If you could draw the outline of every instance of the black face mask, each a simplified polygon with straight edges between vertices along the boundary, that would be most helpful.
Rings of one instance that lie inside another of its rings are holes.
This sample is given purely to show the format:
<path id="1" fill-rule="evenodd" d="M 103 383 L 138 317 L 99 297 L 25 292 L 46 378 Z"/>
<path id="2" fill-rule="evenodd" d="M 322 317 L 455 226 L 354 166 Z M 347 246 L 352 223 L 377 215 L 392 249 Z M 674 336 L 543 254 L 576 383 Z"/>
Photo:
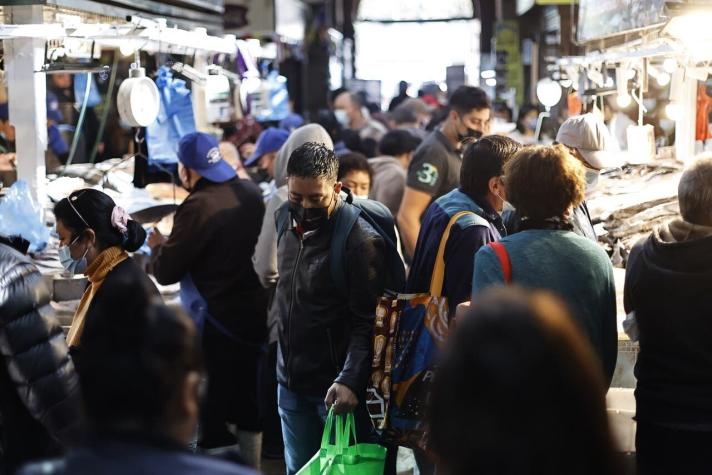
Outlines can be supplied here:
<path id="1" fill-rule="evenodd" d="M 299 203 L 289 202 L 289 210 L 292 217 L 299 227 L 300 227 L 305 231 L 313 231 L 318 229 L 324 225 L 329 219 L 329 209 L 333 200 L 333 194 L 332 197 L 332 201 L 326 207 L 320 208 L 305 208 Z"/>
<path id="2" fill-rule="evenodd" d="M 477 140 L 479 140 L 483 135 L 482 131 L 466 127 L 466 132 L 462 134 L 458 132 L 458 138 L 460 142 L 464 141 L 471 138 Z M 461 118 L 460 117 L 461 124 L 465 125 Z"/>

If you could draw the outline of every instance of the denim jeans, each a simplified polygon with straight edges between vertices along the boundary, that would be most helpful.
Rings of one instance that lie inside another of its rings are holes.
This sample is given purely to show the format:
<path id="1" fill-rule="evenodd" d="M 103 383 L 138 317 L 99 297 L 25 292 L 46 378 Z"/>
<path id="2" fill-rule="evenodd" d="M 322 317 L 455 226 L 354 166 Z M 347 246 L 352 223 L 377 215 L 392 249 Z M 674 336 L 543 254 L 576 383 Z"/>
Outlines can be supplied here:
<path id="1" fill-rule="evenodd" d="M 323 397 L 313 397 L 298 395 L 279 384 L 278 389 L 278 407 L 281 421 L 285 452 L 285 462 L 287 470 L 287 475 L 293 475 L 298 471 L 319 451 L 327 413 Z"/>

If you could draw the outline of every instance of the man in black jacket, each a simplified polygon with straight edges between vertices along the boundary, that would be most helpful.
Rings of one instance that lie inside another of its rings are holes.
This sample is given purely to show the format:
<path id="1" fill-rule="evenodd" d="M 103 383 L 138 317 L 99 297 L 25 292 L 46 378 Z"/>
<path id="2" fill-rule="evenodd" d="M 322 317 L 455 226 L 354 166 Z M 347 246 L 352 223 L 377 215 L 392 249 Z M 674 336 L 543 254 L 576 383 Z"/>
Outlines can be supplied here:
<path id="1" fill-rule="evenodd" d="M 656 228 L 649 238 L 637 244 L 631 252 L 626 275 L 624 301 L 626 312 L 634 312 L 640 336 L 640 350 L 635 369 L 637 384 L 635 395 L 637 428 L 636 441 L 639 474 L 712 473 L 712 378 L 712 236 L 712 157 L 699 160 L 683 173 L 678 190 L 681 217 Z"/>
<path id="2" fill-rule="evenodd" d="M 250 181 L 237 178 L 234 169 L 222 159 L 216 138 L 202 133 L 191 133 L 181 139 L 178 153 L 180 178 L 190 194 L 177 210 L 171 235 L 167 239 L 154 230 L 149 239 L 152 255 L 153 272 L 160 284 L 181 283 L 181 301 L 202 332 L 204 354 L 209 383 L 201 417 L 199 447 L 209 449 L 233 445 L 236 440 L 228 430 L 227 424 L 236 424 L 238 441 L 243 455 L 250 464 L 258 469 L 261 449 L 261 432 L 257 392 L 258 382 L 258 363 L 266 336 L 267 295 L 259 282 L 251 261 L 264 213 L 264 205 L 260 189 Z"/>
<path id="3" fill-rule="evenodd" d="M 28 461 L 54 455 L 61 451 L 60 443 L 65 446 L 80 439 L 80 409 L 79 380 L 69 355 L 63 332 L 57 320 L 47 314 L 50 295 L 39 272 L 29 259 L 15 249 L 23 241 L 0 236 L 0 354 L 2 358 L 0 366 L 0 408 L 2 453 L 0 459 L 0 474 L 13 473 L 18 466 Z"/>
<path id="4" fill-rule="evenodd" d="M 366 386 L 371 364 L 371 336 L 376 302 L 384 288 L 384 240 L 362 217 L 358 219 L 347 239 L 345 261 L 348 290 L 339 289 L 334 282 L 330 268 L 330 250 L 336 217 L 345 204 L 340 197 L 342 185 L 337 181 L 338 161 L 333 151 L 320 144 L 309 142 L 296 149 L 288 161 L 288 202 L 284 204 L 289 210 L 290 222 L 278 244 L 278 267 L 280 278 L 275 296 L 281 324 L 279 339 L 278 374 L 278 400 L 283 432 L 287 473 L 294 474 L 318 451 L 326 413 L 325 405 L 333 405 L 336 413 L 353 411 L 365 398 Z"/>

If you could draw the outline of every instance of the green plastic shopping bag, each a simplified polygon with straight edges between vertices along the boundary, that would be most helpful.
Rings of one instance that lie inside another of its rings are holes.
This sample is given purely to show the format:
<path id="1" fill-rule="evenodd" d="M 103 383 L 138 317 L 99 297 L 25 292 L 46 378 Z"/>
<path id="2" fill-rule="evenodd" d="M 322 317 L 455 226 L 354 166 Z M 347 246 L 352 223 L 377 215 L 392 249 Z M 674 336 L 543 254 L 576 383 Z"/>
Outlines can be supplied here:
<path id="1" fill-rule="evenodd" d="M 328 414 L 319 452 L 303 467 L 299 471 L 297 475 L 383 475 L 386 453 L 386 448 L 376 444 L 357 443 L 354 417 L 352 413 L 345 416 L 341 415 L 335 415 L 332 408 Z M 336 430 L 332 440 L 332 429 Z M 352 439 L 354 445 L 350 445 Z"/>

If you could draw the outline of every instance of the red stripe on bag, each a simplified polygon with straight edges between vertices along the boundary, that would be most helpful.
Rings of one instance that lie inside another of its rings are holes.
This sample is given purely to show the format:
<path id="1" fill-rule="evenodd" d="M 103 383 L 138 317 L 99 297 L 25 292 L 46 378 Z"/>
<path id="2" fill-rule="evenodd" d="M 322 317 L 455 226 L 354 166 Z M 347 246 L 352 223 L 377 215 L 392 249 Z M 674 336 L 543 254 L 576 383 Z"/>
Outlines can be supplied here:
<path id="1" fill-rule="evenodd" d="M 498 242 L 492 242 L 487 245 L 492 248 L 496 255 L 500 263 L 504 278 L 505 283 L 509 284 L 512 280 L 512 268 L 510 259 L 506 247 L 502 243 Z"/>

